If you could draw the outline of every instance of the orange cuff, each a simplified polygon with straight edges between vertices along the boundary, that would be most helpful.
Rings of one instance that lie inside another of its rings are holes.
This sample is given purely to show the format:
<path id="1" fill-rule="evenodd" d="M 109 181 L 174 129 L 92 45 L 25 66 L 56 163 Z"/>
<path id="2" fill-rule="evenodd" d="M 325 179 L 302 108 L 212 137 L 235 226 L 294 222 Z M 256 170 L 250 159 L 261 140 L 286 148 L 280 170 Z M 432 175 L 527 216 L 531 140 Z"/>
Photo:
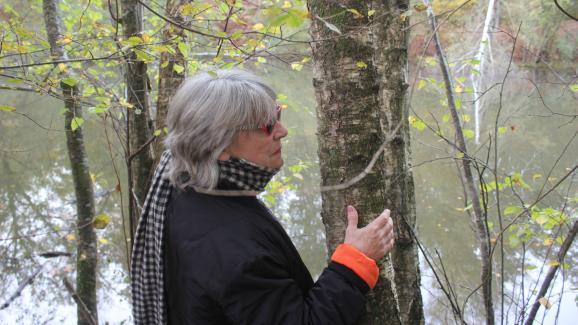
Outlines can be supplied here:
<path id="1" fill-rule="evenodd" d="M 343 265 L 350 269 L 366 282 L 371 289 L 374 288 L 377 282 L 379 274 L 379 269 L 375 261 L 364 254 L 353 246 L 346 244 L 340 244 L 332 255 L 331 259 L 332 261 Z"/>

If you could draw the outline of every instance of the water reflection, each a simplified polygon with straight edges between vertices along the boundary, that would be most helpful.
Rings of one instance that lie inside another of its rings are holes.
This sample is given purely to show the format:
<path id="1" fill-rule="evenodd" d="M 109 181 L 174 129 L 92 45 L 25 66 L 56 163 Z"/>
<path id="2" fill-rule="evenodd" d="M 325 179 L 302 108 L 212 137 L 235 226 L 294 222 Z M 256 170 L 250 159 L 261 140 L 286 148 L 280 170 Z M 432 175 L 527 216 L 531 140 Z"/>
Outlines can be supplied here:
<path id="1" fill-rule="evenodd" d="M 61 257 L 47 260 L 37 255 L 49 251 L 74 252 L 74 200 L 63 133 L 41 128 L 19 115 L 2 113 L 0 123 L 0 177 L 2 202 L 0 206 L 0 254 L 5 257 L 0 260 L 2 303 L 35 270 L 43 264 L 43 271 L 8 307 L 0 312 L 0 322 L 33 324 L 52 323 L 73 323 L 76 317 L 75 306 L 62 284 L 61 274 L 74 279 L 74 257 Z M 282 115 L 285 125 L 290 128 L 290 135 L 284 144 L 285 169 L 276 179 L 282 181 L 284 177 L 295 186 L 275 194 L 274 211 L 288 231 L 313 274 L 319 274 L 325 265 L 327 257 L 320 214 L 319 175 L 317 156 L 315 105 L 310 72 L 289 72 L 285 69 L 273 67 L 261 72 L 277 91 L 287 97 L 281 100 L 289 106 Z M 420 132 L 413 129 L 412 147 L 420 242 L 433 254 L 437 251 L 442 259 L 449 278 L 461 303 L 479 281 L 479 260 L 475 253 L 476 245 L 467 210 L 463 211 L 463 193 L 456 173 L 455 154 L 428 131 Z M 520 172 L 529 188 L 517 188 L 518 197 L 530 203 L 544 183 L 548 189 L 556 180 L 548 180 L 548 170 L 553 169 L 550 177 L 559 177 L 576 162 L 577 142 L 571 143 L 566 153 L 554 167 L 554 162 L 577 129 L 576 122 L 561 115 L 552 115 L 536 97 L 535 93 L 520 91 L 528 87 L 522 79 L 508 84 L 507 101 L 503 108 L 501 124 L 509 128 L 499 142 L 499 172 L 504 175 Z M 130 320 L 125 245 L 116 175 L 112 167 L 101 120 L 92 116 L 86 124 L 89 158 L 98 196 L 97 214 L 104 213 L 113 216 L 113 223 L 99 232 L 99 317 L 102 322 L 118 323 Z M 46 128 L 62 130 L 61 102 L 20 93 L 4 92 L 5 103 L 12 105 Z M 493 287 L 499 288 L 499 277 L 504 277 L 507 292 L 516 300 L 521 293 L 520 263 L 523 257 L 528 264 L 541 265 L 548 248 L 537 239 L 528 243 L 526 256 L 522 256 L 519 250 L 507 247 L 505 272 L 497 277 Z M 452 314 L 427 265 L 422 259 L 424 299 L 428 323 L 453 323 Z M 576 101 L 567 94 L 560 94 L 558 86 L 541 88 L 545 102 L 559 113 L 577 114 Z M 420 113 L 430 112 L 441 122 L 444 114 L 437 93 L 426 89 L 415 92 L 413 107 Z M 540 205 L 562 208 L 566 198 L 576 196 L 576 180 L 572 179 Z M 568 323 L 577 310 L 573 302 L 576 292 L 565 294 L 559 323 Z M 565 271 L 566 289 L 577 286 L 576 271 L 576 244 L 567 259 L 570 268 Z M 479 296 L 474 294 L 466 308 L 467 320 L 471 323 L 478 323 L 482 320 Z M 540 269 L 530 270 L 524 284 L 526 300 Z M 505 191 L 501 207 L 520 202 L 511 192 Z M 576 219 L 576 202 L 566 206 L 567 214 Z M 488 146 L 482 143 L 476 155 L 484 160 Z M 296 173 L 287 168 L 303 163 L 307 167 Z M 123 166 L 119 151 L 112 154 L 118 166 Z M 517 311 L 509 299 L 506 304 L 512 315 Z M 494 106 L 497 94 L 493 93 L 487 103 Z M 491 198 L 489 210 L 495 212 L 495 201 Z M 492 123 L 492 117 L 488 112 L 485 122 Z M 490 220 L 498 227 L 494 212 Z M 559 292 L 562 286 L 558 283 L 555 292 Z M 122 184 L 125 175 L 119 175 Z"/>

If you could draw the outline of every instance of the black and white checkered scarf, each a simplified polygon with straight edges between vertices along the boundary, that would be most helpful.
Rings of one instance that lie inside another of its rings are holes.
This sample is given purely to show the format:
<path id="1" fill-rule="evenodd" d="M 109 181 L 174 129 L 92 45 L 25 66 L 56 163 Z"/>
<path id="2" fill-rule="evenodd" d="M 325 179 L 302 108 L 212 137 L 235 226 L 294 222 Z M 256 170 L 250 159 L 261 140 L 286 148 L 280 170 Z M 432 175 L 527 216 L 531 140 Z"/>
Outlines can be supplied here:
<path id="1" fill-rule="evenodd" d="M 167 149 L 162 155 L 153 177 L 152 183 L 146 198 L 135 236 L 131 260 L 131 285 L 132 291 L 134 324 L 157 325 L 167 324 L 167 307 L 164 286 L 164 228 L 166 216 L 165 212 L 172 188 L 167 174 L 171 156 Z M 220 173 L 217 189 L 209 190 L 195 187 L 195 191 L 209 194 L 233 196 L 246 195 L 256 195 L 263 190 L 266 185 L 278 170 L 274 169 L 261 167 L 244 160 L 233 158 L 227 161 L 219 161 Z"/>

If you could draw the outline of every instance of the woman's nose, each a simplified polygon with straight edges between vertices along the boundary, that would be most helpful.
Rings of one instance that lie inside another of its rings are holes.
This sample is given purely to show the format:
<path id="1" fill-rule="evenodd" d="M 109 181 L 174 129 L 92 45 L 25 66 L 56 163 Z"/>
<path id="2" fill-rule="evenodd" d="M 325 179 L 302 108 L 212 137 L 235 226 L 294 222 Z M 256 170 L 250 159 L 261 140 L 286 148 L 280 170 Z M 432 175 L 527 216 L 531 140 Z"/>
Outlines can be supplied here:
<path id="1" fill-rule="evenodd" d="M 286 137 L 288 133 L 288 131 L 284 126 L 281 121 L 278 121 L 275 125 L 274 131 L 274 135 L 275 139 L 280 139 Z"/>

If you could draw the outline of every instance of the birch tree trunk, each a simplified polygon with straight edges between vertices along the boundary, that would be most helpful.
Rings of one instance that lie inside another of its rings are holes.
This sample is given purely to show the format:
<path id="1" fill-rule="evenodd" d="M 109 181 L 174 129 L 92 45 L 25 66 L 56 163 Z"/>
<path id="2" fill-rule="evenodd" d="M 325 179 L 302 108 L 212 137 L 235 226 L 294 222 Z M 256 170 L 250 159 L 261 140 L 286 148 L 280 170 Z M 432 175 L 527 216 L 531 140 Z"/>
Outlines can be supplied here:
<path id="1" fill-rule="evenodd" d="M 165 138 L 164 127 L 165 127 L 169 101 L 184 80 L 186 68 L 186 59 L 183 54 L 179 49 L 179 43 L 184 44 L 185 48 L 189 48 L 186 44 L 186 36 L 182 29 L 169 23 L 163 31 L 163 41 L 168 43 L 173 47 L 174 53 L 165 52 L 161 54 L 159 72 L 157 109 L 155 122 L 156 128 L 162 130 L 155 142 L 154 149 L 154 154 L 155 160 L 160 159 L 160 156 L 164 150 L 163 139 Z M 166 7 L 166 15 L 177 22 L 184 23 L 184 18 L 180 15 L 179 8 L 182 5 L 191 2 L 191 0 L 167 0 Z M 178 72 L 181 66 L 183 70 Z"/>
<path id="2" fill-rule="evenodd" d="M 76 200 L 77 222 L 77 262 L 76 293 L 92 315 L 86 315 L 81 306 L 77 304 L 78 325 L 88 325 L 97 323 L 96 270 L 97 264 L 97 249 L 96 236 L 93 226 L 93 219 L 95 215 L 94 190 L 90 175 L 83 135 L 83 130 L 79 127 L 72 131 L 73 120 L 76 126 L 82 117 L 82 111 L 81 106 L 77 99 L 79 95 L 79 91 L 76 85 L 72 86 L 68 83 L 60 82 L 65 105 L 65 129 L 68 153 L 71 167 Z M 63 46 L 59 41 L 63 35 L 62 30 L 61 18 L 58 12 L 56 0 L 43 0 L 43 11 L 47 35 L 51 48 L 51 55 L 54 60 L 66 60 L 67 56 Z M 69 76 L 62 68 L 59 77 L 63 79 Z"/>
<path id="3" fill-rule="evenodd" d="M 362 180 L 343 190 L 322 190 L 322 217 L 326 228 L 328 249 L 330 253 L 342 242 L 346 226 L 346 205 L 351 204 L 358 209 L 360 216 L 360 227 L 371 221 L 386 207 L 391 209 L 395 227 L 396 245 L 391 254 L 378 262 L 381 272 L 377 286 L 369 293 L 368 314 L 360 324 L 424 324 L 417 249 L 412 233 L 415 222 L 415 206 L 413 181 L 409 165 L 409 138 L 407 116 L 404 112 L 405 104 L 407 57 L 407 36 L 405 29 L 409 22 L 400 20 L 400 14 L 407 9 L 409 1 L 323 1 L 309 0 L 308 4 L 313 20 L 310 31 L 313 38 L 324 40 L 312 43 L 314 67 L 314 85 L 317 102 L 318 133 L 320 166 L 323 186 L 343 183 L 362 173 L 382 144 L 387 141 L 386 149 L 370 172 Z M 367 14 L 369 10 L 375 10 L 371 16 Z"/>
<path id="4" fill-rule="evenodd" d="M 146 63 L 138 58 L 136 52 L 132 51 L 126 55 L 125 77 L 127 102 L 134 106 L 127 110 L 127 146 L 128 150 L 127 164 L 129 179 L 129 203 L 131 235 L 134 234 L 140 213 L 140 209 L 148 191 L 148 185 L 152 170 L 152 162 L 151 149 L 147 144 L 153 135 L 150 129 L 149 94 L 149 83 Z M 142 37 L 143 26 L 142 7 L 137 0 L 121 0 L 122 14 L 122 19 L 124 38 L 127 39 L 133 36 Z"/>

